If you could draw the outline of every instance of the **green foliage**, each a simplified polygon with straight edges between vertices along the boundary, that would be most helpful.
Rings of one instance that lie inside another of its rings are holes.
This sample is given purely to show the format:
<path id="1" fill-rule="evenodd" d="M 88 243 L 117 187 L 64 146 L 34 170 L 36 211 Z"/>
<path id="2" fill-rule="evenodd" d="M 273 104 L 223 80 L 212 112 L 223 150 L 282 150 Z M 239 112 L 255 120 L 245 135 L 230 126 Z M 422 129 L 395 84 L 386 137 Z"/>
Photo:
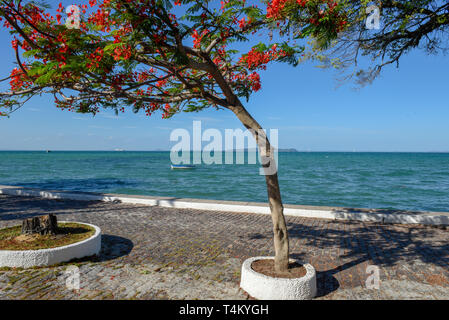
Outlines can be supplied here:
<path id="1" fill-rule="evenodd" d="M 19 106 L 33 96 L 48 93 L 54 94 L 57 107 L 83 113 L 96 113 L 100 107 L 113 109 L 117 112 L 124 107 L 130 107 L 135 113 L 143 109 L 148 115 L 158 110 L 163 112 L 164 117 L 170 117 L 179 112 L 195 112 L 210 107 L 227 107 L 236 101 L 235 96 L 247 98 L 260 88 L 260 81 L 252 68 L 241 59 L 247 55 L 246 50 L 242 52 L 242 42 L 249 42 L 249 46 L 263 55 L 273 47 L 273 41 L 260 41 L 259 33 L 271 36 L 274 32 L 279 41 L 274 42 L 285 54 L 273 60 L 295 66 L 304 59 L 304 48 L 295 41 L 313 37 L 320 46 L 326 47 L 337 35 L 335 28 L 338 15 L 325 15 L 316 23 L 311 23 L 322 7 L 322 1 L 312 0 L 306 8 L 299 8 L 295 0 L 287 3 L 284 17 L 278 19 L 268 17 L 264 7 L 252 6 L 241 0 L 224 1 L 222 9 L 215 1 L 181 0 L 181 7 L 174 6 L 173 1 L 163 0 L 136 0 L 130 3 L 119 0 L 110 0 L 106 7 L 99 7 L 82 17 L 80 29 L 67 29 L 64 24 L 46 18 L 29 23 L 17 19 L 19 27 L 12 31 L 22 44 L 27 42 L 23 35 L 33 38 L 33 46 L 25 49 L 20 59 L 27 71 L 16 73 L 13 77 L 12 93 L 0 95 L 0 106 L 8 107 Z M 11 8 L 6 5 L 0 9 L 0 15 L 14 18 Z M 52 13 L 44 3 L 39 3 L 37 8 Z M 34 11 L 36 4 L 27 1 L 27 6 Z M 173 16 L 174 12 L 182 12 L 176 20 Z M 343 6 L 339 5 L 334 12 L 339 13 Z"/>

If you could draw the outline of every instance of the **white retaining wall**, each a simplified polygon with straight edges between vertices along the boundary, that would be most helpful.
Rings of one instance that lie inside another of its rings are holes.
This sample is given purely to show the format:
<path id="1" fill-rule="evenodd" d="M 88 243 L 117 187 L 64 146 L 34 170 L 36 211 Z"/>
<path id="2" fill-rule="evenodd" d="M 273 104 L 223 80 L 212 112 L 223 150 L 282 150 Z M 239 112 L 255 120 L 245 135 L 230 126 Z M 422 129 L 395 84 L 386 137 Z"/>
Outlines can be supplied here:
<path id="1" fill-rule="evenodd" d="M 169 197 L 135 196 L 131 195 L 107 194 L 61 191 L 57 190 L 53 191 L 19 187 L 15 186 L 4 186 L 0 185 L 0 194 L 4 194 L 18 196 L 30 196 L 54 199 L 67 199 L 83 201 L 108 201 L 166 207 L 192 209 L 249 213 L 270 214 L 268 203 L 229 201 L 194 199 L 188 199 Z M 372 222 L 406 224 L 445 225 L 449 225 L 449 213 L 445 212 L 416 212 L 402 211 L 390 213 L 380 210 L 357 209 L 333 207 L 323 207 L 292 205 L 285 205 L 284 214 L 288 216 L 329 219 L 336 220 L 352 220 Z"/>

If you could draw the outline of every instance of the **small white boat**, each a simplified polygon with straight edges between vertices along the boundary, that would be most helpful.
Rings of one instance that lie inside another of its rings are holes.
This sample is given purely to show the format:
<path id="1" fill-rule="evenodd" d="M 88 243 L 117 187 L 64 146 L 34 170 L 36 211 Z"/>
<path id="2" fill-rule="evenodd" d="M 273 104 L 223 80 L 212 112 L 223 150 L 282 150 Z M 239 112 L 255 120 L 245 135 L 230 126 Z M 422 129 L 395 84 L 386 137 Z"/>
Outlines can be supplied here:
<path id="1" fill-rule="evenodd" d="M 177 165 L 171 164 L 171 169 L 193 169 L 196 167 L 193 165 L 186 165 L 180 164 L 182 165 Z"/>

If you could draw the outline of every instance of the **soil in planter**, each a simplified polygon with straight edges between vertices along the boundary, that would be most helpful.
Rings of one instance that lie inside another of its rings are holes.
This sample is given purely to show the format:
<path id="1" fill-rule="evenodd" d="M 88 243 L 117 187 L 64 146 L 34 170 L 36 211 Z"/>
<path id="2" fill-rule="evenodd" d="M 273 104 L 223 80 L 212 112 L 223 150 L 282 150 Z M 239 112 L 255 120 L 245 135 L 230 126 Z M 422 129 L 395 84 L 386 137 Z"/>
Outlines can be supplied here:
<path id="1" fill-rule="evenodd" d="M 262 259 L 252 262 L 251 267 L 256 272 L 269 276 L 279 278 L 299 278 L 305 276 L 307 272 L 304 266 L 298 263 L 294 262 L 289 264 L 289 268 L 287 272 L 279 273 L 274 270 L 274 259 Z"/>
<path id="2" fill-rule="evenodd" d="M 21 234 L 21 226 L 17 226 L 8 228 L 0 229 L 0 250 L 33 250 L 53 248 L 72 244 L 89 238 L 95 234 L 95 228 L 83 224 L 73 223 L 58 223 L 58 233 L 55 235 L 41 235 L 37 234 L 25 235 Z"/>

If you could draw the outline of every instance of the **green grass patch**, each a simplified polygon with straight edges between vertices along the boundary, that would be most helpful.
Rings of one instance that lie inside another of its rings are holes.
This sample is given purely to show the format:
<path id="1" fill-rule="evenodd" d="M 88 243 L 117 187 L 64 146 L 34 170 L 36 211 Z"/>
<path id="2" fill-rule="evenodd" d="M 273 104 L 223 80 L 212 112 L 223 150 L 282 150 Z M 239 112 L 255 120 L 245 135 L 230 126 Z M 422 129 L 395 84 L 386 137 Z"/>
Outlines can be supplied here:
<path id="1" fill-rule="evenodd" d="M 95 228 L 83 224 L 73 223 L 58 223 L 58 233 L 55 235 L 39 235 L 21 236 L 21 226 L 17 226 L 1 229 L 0 230 L 0 250 L 35 250 L 53 248 L 72 244 L 87 239 L 95 234 Z"/>

